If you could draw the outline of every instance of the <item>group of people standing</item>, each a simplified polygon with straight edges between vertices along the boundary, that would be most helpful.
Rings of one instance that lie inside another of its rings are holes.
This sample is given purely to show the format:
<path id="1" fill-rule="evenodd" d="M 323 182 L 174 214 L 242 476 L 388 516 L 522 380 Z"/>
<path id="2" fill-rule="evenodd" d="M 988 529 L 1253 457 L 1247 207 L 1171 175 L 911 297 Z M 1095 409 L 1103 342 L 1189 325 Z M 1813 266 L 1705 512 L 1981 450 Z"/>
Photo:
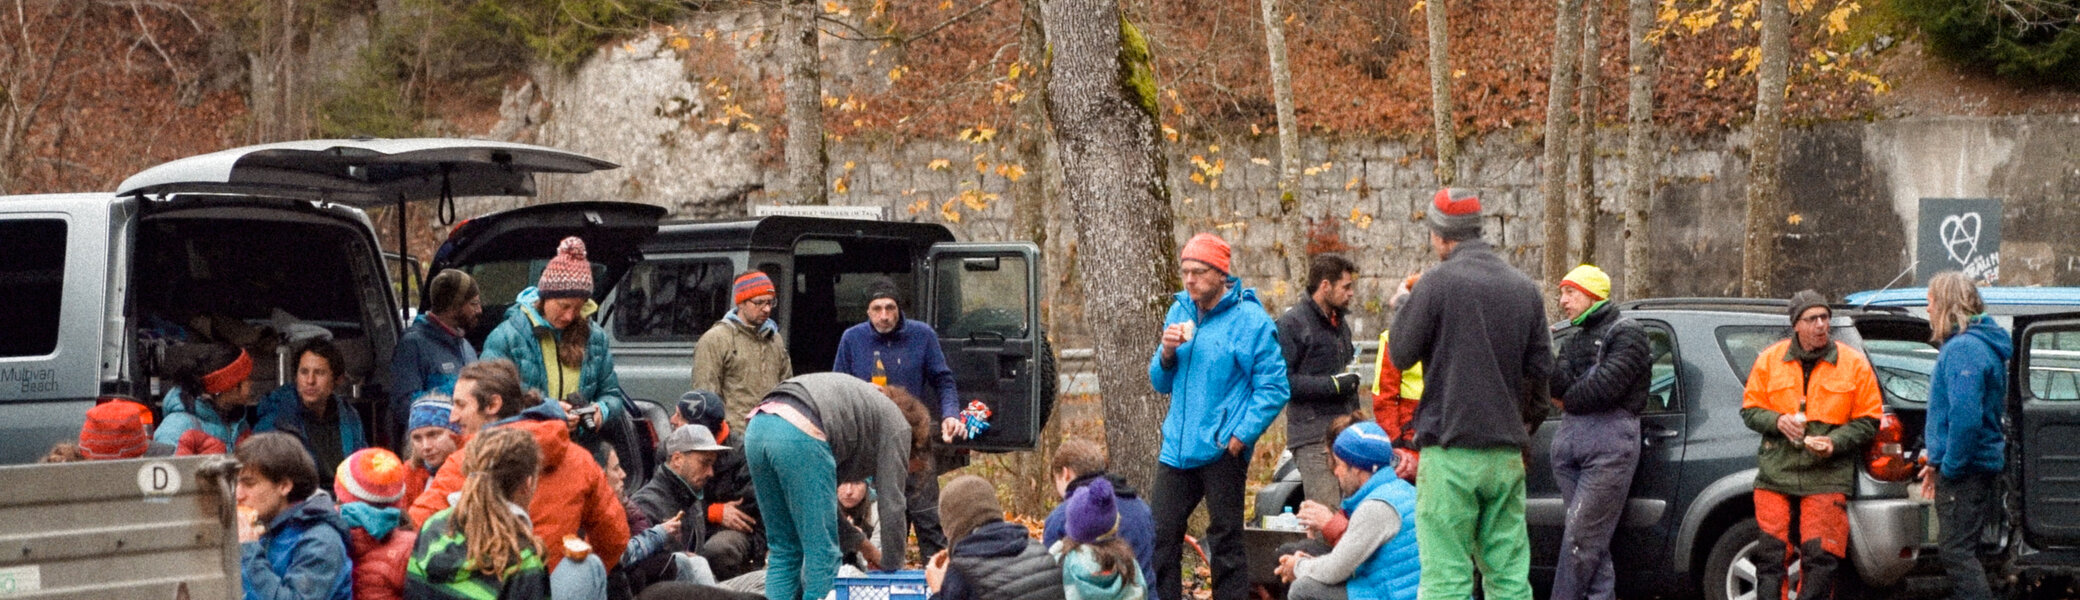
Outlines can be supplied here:
<path id="1" fill-rule="evenodd" d="M 1277 571 L 1295 599 L 1387 598 L 1436 600 L 1469 598 L 1478 584 L 1486 599 L 1532 598 L 1525 504 L 1529 441 L 1553 409 L 1562 413 L 1549 458 L 1565 507 L 1564 531 L 1551 591 L 1555 599 L 1612 599 L 1618 582 L 1610 548 L 1641 456 L 1641 412 L 1648 408 L 1654 349 L 1644 329 L 1612 303 L 1609 275 L 1589 264 L 1574 269 L 1553 290 L 1567 322 L 1549 328 L 1540 289 L 1483 241 L 1481 196 L 1472 190 L 1444 189 L 1431 198 L 1425 218 L 1438 264 L 1404 281 L 1392 299 L 1369 415 L 1359 409 L 1359 374 L 1347 372 L 1353 353 L 1348 313 L 1358 268 L 1333 253 L 1313 257 L 1302 297 L 1274 321 L 1231 271 L 1227 244 L 1212 234 L 1197 234 L 1180 251 L 1181 291 L 1172 305 L 1148 371 L 1157 391 L 1172 395 L 1153 494 L 1155 597 L 1181 598 L 1180 559 L 1185 520 L 1203 500 L 1210 517 L 1204 537 L 1215 599 L 1242 599 L 1250 594 L 1242 529 L 1243 482 L 1254 444 L 1282 407 L 1287 412 L 1288 444 L 1307 498 L 1297 515 L 1312 539 L 1282 548 Z M 1793 591 L 1782 567 L 1758 570 L 1759 597 L 1830 598 L 1847 543 L 1846 496 L 1884 410 L 1876 378 L 1861 351 L 1831 338 L 1833 310 L 1819 294 L 1805 290 L 1788 303 L 1792 335 L 1761 352 L 1747 380 L 1741 416 L 1761 434 L 1754 497 L 1764 538 L 1758 565 L 1786 565 L 1795 548 L 1804 581 Z M 1938 276 L 1928 286 L 1933 342 L 1940 347 L 1931 387 L 1922 492 L 1935 499 L 1943 533 L 1942 558 L 1960 598 L 1988 597 L 1978 533 L 1998 514 L 1998 476 L 2004 465 L 2001 423 L 2010 337 L 1985 312 L 1973 282 L 1953 271 Z M 1554 353 L 1551 331 L 1573 329 Z"/>

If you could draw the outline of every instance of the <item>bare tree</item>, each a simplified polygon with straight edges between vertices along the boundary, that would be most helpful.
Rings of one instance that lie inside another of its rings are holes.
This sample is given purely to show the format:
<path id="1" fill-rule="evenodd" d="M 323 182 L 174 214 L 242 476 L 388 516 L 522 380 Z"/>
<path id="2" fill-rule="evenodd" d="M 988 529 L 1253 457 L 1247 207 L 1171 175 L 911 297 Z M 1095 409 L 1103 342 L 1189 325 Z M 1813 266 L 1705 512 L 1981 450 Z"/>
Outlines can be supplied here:
<path id="1" fill-rule="evenodd" d="M 1628 87 L 1626 161 L 1627 180 L 1624 192 L 1624 232 L 1622 241 L 1624 252 L 1624 297 L 1633 299 L 1651 297 L 1653 291 L 1649 261 L 1649 213 L 1655 161 L 1651 147 L 1654 134 L 1653 109 L 1653 89 L 1657 60 L 1654 46 L 1648 37 L 1655 25 L 1654 0 L 1627 0 L 1628 16 Z"/>
<path id="2" fill-rule="evenodd" d="M 1597 243 L 1595 227 L 1599 214 L 1599 202 L 1596 197 L 1595 178 L 1596 127 L 1599 113 L 1601 49 L 1599 29 L 1603 0 L 1585 0 L 1582 20 L 1580 68 L 1578 73 L 1579 119 L 1571 140 L 1574 170 L 1569 190 L 1573 263 L 1593 263 Z"/>
<path id="3" fill-rule="evenodd" d="M 1010 183 L 1011 196 L 1014 203 L 1012 237 L 1030 241 L 1044 249 L 1049 245 L 1049 223 L 1055 212 L 1050 210 L 1046 182 L 1051 170 L 1048 163 L 1047 72 L 1041 67 L 1047 59 L 1047 48 L 1041 13 L 1043 0 L 1021 0 L 1018 89 L 1023 96 L 1013 107 L 1014 123 L 1011 135 L 1013 148 L 1026 175 Z M 1060 416 L 1045 422 L 1034 452 L 1016 453 L 1012 460 L 1018 481 L 1026 482 L 1012 489 L 1011 505 L 1034 514 L 1046 510 L 1054 496 L 1047 470 L 1060 436 Z M 1052 302 L 1044 302 L 1047 336 L 1059 331 L 1053 326 L 1057 315 Z M 1053 278 L 1047 278 L 1045 298 L 1055 298 Z M 1053 344 L 1042 347 L 1047 359 L 1056 360 Z"/>
<path id="4" fill-rule="evenodd" d="M 1750 150 L 1745 239 L 1741 277 L 1742 295 L 1749 297 L 1764 297 L 1772 294 L 1771 285 L 1780 225 L 1783 116 L 1790 53 L 1788 0 L 1760 0 L 1760 63 L 1757 73 L 1758 87 Z"/>
<path id="5" fill-rule="evenodd" d="M 1286 280 L 1291 281 L 1304 277 L 1306 230 L 1302 213 L 1299 180 L 1301 159 L 1298 155 L 1298 127 L 1282 18 L 1278 0 L 1260 0 L 1277 122 L 1280 169 L 1278 183 L 1281 213 L 1281 229 L 1286 239 L 1282 256 Z"/>
<path id="6" fill-rule="evenodd" d="M 1433 124 L 1437 156 L 1435 174 L 1441 187 L 1451 186 L 1456 181 L 1456 163 L 1457 147 L 1454 127 L 1449 56 L 1448 11 L 1445 0 L 1426 0 L 1425 7 L 1429 45 L 1428 63 L 1432 95 Z"/>
<path id="7" fill-rule="evenodd" d="M 821 8 L 817 0 L 787 0 L 783 8 L 780 55 L 783 62 L 784 76 L 783 86 L 787 135 L 784 147 L 785 172 L 783 193 L 791 204 L 828 204 L 826 179 L 828 163 L 823 131 L 822 96 L 820 76 L 819 22 Z"/>
<path id="8" fill-rule="evenodd" d="M 1151 482 L 1160 442 L 1159 424 L 1169 403 L 1151 387 L 1145 367 L 1166 309 L 1167 293 L 1178 286 L 1166 160 L 1158 141 L 1157 100 L 1147 41 L 1119 12 L 1118 0 L 1049 0 L 1044 7 L 1044 29 L 1052 54 L 1049 105 L 1062 171 L 1062 194 L 1075 218 L 1076 232 L 1082 244 L 1078 266 L 1087 304 L 1105 312 L 1105 319 L 1092 323 L 1101 400 L 1113 469 L 1143 488 Z"/>
<path id="9" fill-rule="evenodd" d="M 62 108 L 84 70 L 67 64 L 84 50 L 84 36 L 80 35 L 91 2 L 79 2 L 26 5 L 19 1 L 0 23 L 0 193 L 22 193 L 23 176 L 49 109 Z"/>
<path id="10" fill-rule="evenodd" d="M 1546 284 L 1556 283 L 1564 277 L 1568 267 L 1568 203 L 1566 197 L 1568 174 L 1568 136 L 1572 128 L 1574 114 L 1570 106 L 1574 98 L 1574 70 L 1581 38 L 1580 29 L 1582 0 L 1558 0 L 1555 23 L 1543 157 L 1543 178 L 1542 191 L 1544 196 L 1543 247 L 1543 274 Z"/>

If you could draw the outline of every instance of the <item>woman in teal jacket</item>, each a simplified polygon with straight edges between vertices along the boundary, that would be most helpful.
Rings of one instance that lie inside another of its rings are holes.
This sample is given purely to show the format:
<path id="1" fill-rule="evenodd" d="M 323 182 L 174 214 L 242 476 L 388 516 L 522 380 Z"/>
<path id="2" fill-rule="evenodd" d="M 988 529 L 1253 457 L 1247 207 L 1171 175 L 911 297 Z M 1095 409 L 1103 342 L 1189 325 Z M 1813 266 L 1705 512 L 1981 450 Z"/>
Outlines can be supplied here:
<path id="1" fill-rule="evenodd" d="M 593 291 L 592 270 L 580 237 L 566 237 L 543 271 L 537 285 L 520 291 L 501 324 L 487 337 L 479 359 L 505 358 L 516 365 L 525 386 L 541 391 L 544 398 L 578 401 L 564 410 L 573 422 L 573 440 L 593 451 L 597 460 L 605 460 L 602 439 L 615 445 L 628 473 L 642 473 L 642 467 L 631 462 L 638 453 L 628 443 L 630 436 L 625 395 L 618 382 L 605 334 L 589 321 L 599 308 L 590 298 Z M 597 407 L 597 417 L 583 417 L 570 410 L 587 406 Z"/>

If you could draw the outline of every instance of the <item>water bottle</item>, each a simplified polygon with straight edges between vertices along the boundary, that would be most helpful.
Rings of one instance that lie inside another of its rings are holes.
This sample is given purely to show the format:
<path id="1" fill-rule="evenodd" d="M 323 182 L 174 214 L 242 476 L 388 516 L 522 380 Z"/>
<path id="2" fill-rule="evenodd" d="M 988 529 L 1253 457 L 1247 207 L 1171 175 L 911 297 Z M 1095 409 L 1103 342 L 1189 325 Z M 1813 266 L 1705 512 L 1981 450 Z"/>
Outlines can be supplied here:
<path id="1" fill-rule="evenodd" d="M 1303 529 L 1292 507 L 1289 506 L 1284 508 L 1282 513 L 1275 522 L 1275 529 L 1286 531 L 1299 531 Z"/>

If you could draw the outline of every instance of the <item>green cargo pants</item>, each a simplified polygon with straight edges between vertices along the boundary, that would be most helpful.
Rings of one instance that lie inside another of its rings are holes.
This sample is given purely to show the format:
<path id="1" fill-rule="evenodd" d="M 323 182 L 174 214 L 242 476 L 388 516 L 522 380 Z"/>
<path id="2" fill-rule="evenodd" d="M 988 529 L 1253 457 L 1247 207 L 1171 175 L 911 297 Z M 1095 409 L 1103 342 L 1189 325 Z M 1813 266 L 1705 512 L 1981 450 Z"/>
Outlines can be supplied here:
<path id="1" fill-rule="evenodd" d="M 1432 446 L 1421 449 L 1417 483 L 1416 533 L 1421 559 L 1420 600 L 1464 600 L 1472 594 L 1474 568 L 1480 569 L 1486 600 L 1531 600 L 1534 594 L 1528 579 L 1529 547 L 1525 513 L 1525 468 L 1521 451 L 1515 447 L 1489 448 L 1452 448 Z"/>

